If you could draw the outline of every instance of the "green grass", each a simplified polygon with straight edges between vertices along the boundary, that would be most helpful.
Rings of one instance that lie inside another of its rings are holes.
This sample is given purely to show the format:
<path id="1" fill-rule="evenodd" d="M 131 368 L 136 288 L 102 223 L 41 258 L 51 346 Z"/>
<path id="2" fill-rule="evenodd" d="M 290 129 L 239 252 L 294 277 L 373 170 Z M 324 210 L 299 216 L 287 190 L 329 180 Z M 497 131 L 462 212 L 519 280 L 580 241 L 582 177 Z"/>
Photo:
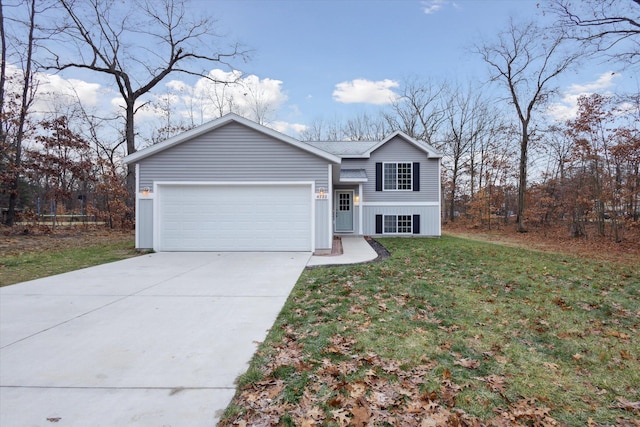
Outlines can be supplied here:
<path id="1" fill-rule="evenodd" d="M 379 239 L 393 256 L 382 262 L 363 265 L 308 270 L 303 273 L 265 342 L 261 345 L 247 373 L 239 378 L 239 390 L 223 421 L 229 425 L 238 420 L 271 419 L 282 424 L 309 421 L 325 425 L 340 425 L 359 416 L 356 407 L 365 408 L 370 420 L 405 425 L 428 416 L 463 417 L 481 425 L 496 422 L 502 411 L 512 423 L 544 425 L 554 420 L 562 425 L 613 424 L 640 417 L 640 270 L 637 265 L 610 263 L 509 247 L 446 236 L 440 239 Z M 359 383 L 367 386 L 364 396 L 353 391 Z M 393 405 L 384 402 L 380 394 L 393 396 Z M 426 409 L 429 401 L 440 409 Z"/>
<path id="2" fill-rule="evenodd" d="M 107 243 L 102 243 L 79 248 L 68 248 L 57 250 L 29 251 L 16 255 L 0 255 L 0 286 L 3 286 L 53 275 L 88 267 L 129 258 L 137 255 L 132 237 L 125 240 L 117 240 Z"/>

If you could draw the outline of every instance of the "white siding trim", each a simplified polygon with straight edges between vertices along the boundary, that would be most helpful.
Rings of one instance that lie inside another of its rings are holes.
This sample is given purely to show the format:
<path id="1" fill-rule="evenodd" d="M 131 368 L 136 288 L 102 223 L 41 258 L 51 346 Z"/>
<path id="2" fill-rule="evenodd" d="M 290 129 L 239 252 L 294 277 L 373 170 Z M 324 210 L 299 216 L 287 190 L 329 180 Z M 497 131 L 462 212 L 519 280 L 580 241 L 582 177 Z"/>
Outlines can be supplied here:
<path id="1" fill-rule="evenodd" d="M 401 207 L 422 206 L 440 206 L 440 202 L 371 202 L 363 203 L 361 198 L 361 205 L 368 206 L 394 206 Z"/>
<path id="2" fill-rule="evenodd" d="M 139 178 L 140 174 L 139 167 L 139 163 L 135 163 L 135 173 L 136 177 L 135 186 L 135 247 L 138 248 L 140 247 L 140 235 L 139 206 Z"/>
<path id="3" fill-rule="evenodd" d="M 309 183 L 310 185 L 310 217 L 311 239 L 310 251 L 313 253 L 315 250 L 316 245 L 315 242 L 315 230 L 316 226 L 315 221 L 315 211 L 316 207 L 315 202 L 316 204 L 315 193 L 315 181 L 313 181 Z"/>
<path id="4" fill-rule="evenodd" d="M 154 193 L 157 186 L 180 185 L 212 186 L 218 185 L 233 186 L 257 186 L 263 185 L 267 186 L 280 185 L 306 185 L 313 189 L 315 185 L 315 181 L 154 181 Z"/>
<path id="5" fill-rule="evenodd" d="M 328 213 L 327 211 L 328 218 L 328 222 L 329 246 L 331 248 L 333 248 L 334 227 L 333 224 L 333 197 L 330 195 L 333 195 L 333 176 L 332 178 L 333 170 L 333 165 L 328 163 L 328 196 L 329 194 L 328 203 Z"/>
<path id="6" fill-rule="evenodd" d="M 359 235 L 363 235 L 363 210 L 364 212 L 363 206 L 364 202 L 363 195 L 363 185 L 359 183 L 358 190 L 359 198 L 358 211 L 359 215 L 358 216 L 358 233 Z"/>
<path id="7" fill-rule="evenodd" d="M 340 178 L 340 183 L 357 183 L 368 182 L 368 178 L 342 178 L 341 180 Z"/>
<path id="8" fill-rule="evenodd" d="M 441 161 L 438 161 L 438 176 L 437 183 L 439 191 L 438 192 L 439 217 L 438 228 L 438 235 L 441 235 L 442 233 L 441 229 L 442 225 L 442 196 L 441 175 Z"/>

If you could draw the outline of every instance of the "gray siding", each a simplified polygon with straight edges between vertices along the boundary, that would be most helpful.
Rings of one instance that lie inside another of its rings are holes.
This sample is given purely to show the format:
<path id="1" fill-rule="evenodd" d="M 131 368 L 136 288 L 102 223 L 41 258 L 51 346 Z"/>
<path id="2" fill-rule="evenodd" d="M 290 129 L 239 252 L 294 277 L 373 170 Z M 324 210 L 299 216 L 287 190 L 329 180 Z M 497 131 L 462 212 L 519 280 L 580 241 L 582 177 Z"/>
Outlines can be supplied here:
<path id="1" fill-rule="evenodd" d="M 136 230 L 138 234 L 138 248 L 143 249 L 149 249 L 153 248 L 153 199 L 140 199 L 138 205 Z"/>
<path id="2" fill-rule="evenodd" d="M 366 235 L 376 235 L 375 220 L 376 215 L 420 215 L 420 235 L 429 236 L 441 236 L 440 221 L 440 209 L 436 206 L 402 206 L 398 207 L 390 206 L 364 206 L 363 219 L 363 233 Z"/>
<path id="3" fill-rule="evenodd" d="M 140 166 L 139 181 L 140 188 L 153 186 L 153 181 L 315 181 L 317 186 L 327 187 L 328 164 L 326 160 L 286 143 L 236 123 L 231 123 L 144 159 L 139 162 Z"/>
<path id="4" fill-rule="evenodd" d="M 315 245 L 316 249 L 331 249 L 332 245 L 332 235 L 328 235 L 331 225 L 329 222 L 329 200 L 316 199 L 315 202 Z"/>
<path id="5" fill-rule="evenodd" d="M 370 159 L 343 159 L 341 169 L 366 169 L 368 180 L 363 186 L 362 201 L 367 202 L 438 202 L 440 189 L 439 172 L 439 165 L 440 159 L 429 159 L 424 152 L 402 138 L 397 137 L 384 144 L 372 153 Z M 420 191 L 375 191 L 375 181 L 376 175 L 375 166 L 376 162 L 420 162 Z"/>

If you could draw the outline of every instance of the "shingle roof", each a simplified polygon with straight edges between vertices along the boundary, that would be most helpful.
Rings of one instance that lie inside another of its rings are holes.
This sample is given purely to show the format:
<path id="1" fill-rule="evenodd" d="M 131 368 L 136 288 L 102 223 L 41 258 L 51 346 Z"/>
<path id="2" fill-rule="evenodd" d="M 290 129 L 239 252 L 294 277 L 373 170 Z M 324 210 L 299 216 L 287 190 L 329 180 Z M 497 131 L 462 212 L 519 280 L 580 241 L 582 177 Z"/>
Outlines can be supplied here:
<path id="1" fill-rule="evenodd" d="M 365 169 L 340 169 L 340 181 L 345 182 L 364 182 L 369 181 Z"/>
<path id="2" fill-rule="evenodd" d="M 399 131 L 397 131 L 382 141 L 305 141 L 303 142 L 313 147 L 342 158 L 356 157 L 369 158 L 371 152 L 392 139 L 398 136 L 413 144 L 420 149 L 427 153 L 429 157 L 438 158 L 442 158 L 442 153 L 423 141 L 416 140 Z"/>
<path id="3" fill-rule="evenodd" d="M 378 141 L 304 141 L 304 142 L 317 148 L 338 156 L 344 157 L 353 156 L 360 156 L 364 154 L 377 144 L 380 142 Z"/>

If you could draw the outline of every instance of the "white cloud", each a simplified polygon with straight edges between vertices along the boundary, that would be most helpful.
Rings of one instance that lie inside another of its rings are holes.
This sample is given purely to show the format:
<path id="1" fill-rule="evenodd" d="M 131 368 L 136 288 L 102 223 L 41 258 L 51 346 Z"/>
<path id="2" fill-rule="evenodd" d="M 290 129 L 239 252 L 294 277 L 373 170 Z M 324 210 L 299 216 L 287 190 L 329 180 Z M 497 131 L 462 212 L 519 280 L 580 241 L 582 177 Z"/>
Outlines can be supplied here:
<path id="1" fill-rule="evenodd" d="M 562 97 L 560 102 L 553 103 L 548 107 L 547 111 L 550 117 L 556 121 L 561 122 L 575 118 L 578 110 L 577 102 L 580 96 L 596 93 L 607 95 L 611 93 L 609 89 L 617 84 L 614 80 L 622 75 L 611 72 L 607 72 L 602 74 L 594 81 L 581 84 L 571 84 L 566 91 L 561 92 Z"/>
<path id="2" fill-rule="evenodd" d="M 236 70 L 228 72 L 218 69 L 210 70 L 207 78 L 201 78 L 192 86 L 180 82 L 172 81 L 167 84 L 168 88 L 177 92 L 180 98 L 180 103 L 175 106 L 179 113 L 186 118 L 198 117 L 198 122 L 210 120 L 230 112 L 234 112 L 254 120 L 264 122 L 271 120 L 277 111 L 288 98 L 282 88 L 283 81 L 267 78 L 262 79 L 255 75 L 245 75 Z"/>
<path id="3" fill-rule="evenodd" d="M 602 90 L 607 89 L 615 85 L 614 79 L 620 78 L 621 74 L 617 74 L 613 72 L 606 72 L 599 76 L 598 80 L 584 84 L 574 84 L 570 86 L 568 91 L 572 93 L 588 94 L 597 93 Z"/>
<path id="4" fill-rule="evenodd" d="M 364 79 L 355 79 L 355 80 L 338 83 L 333 93 L 334 100 L 341 103 L 366 103 L 379 105 L 388 104 L 398 99 L 399 95 L 395 93 L 392 89 L 399 86 L 398 82 L 388 79 L 380 81 L 372 81 Z"/>
<path id="5" fill-rule="evenodd" d="M 282 121 L 277 121 L 267 124 L 268 126 L 277 131 L 286 134 L 300 134 L 306 130 L 307 126 L 303 124 L 294 123 L 290 123 Z"/>
<path id="6" fill-rule="evenodd" d="M 34 74 L 34 78 L 37 85 L 37 89 L 35 101 L 30 110 L 37 113 L 50 113 L 59 111 L 66 106 L 75 104 L 79 101 L 86 106 L 96 106 L 100 100 L 104 90 L 100 84 L 88 82 L 76 79 L 66 79 L 56 74 L 52 74 L 40 72 Z M 10 91 L 20 91 L 19 83 L 22 79 L 22 70 L 11 64 L 7 64 L 7 75 L 10 80 L 7 89 Z"/>
<path id="7" fill-rule="evenodd" d="M 422 6 L 423 13 L 428 15 L 433 14 L 443 9 L 445 6 L 450 5 L 457 9 L 460 9 L 460 6 L 456 3 L 449 0 L 426 0 L 421 2 Z"/>

